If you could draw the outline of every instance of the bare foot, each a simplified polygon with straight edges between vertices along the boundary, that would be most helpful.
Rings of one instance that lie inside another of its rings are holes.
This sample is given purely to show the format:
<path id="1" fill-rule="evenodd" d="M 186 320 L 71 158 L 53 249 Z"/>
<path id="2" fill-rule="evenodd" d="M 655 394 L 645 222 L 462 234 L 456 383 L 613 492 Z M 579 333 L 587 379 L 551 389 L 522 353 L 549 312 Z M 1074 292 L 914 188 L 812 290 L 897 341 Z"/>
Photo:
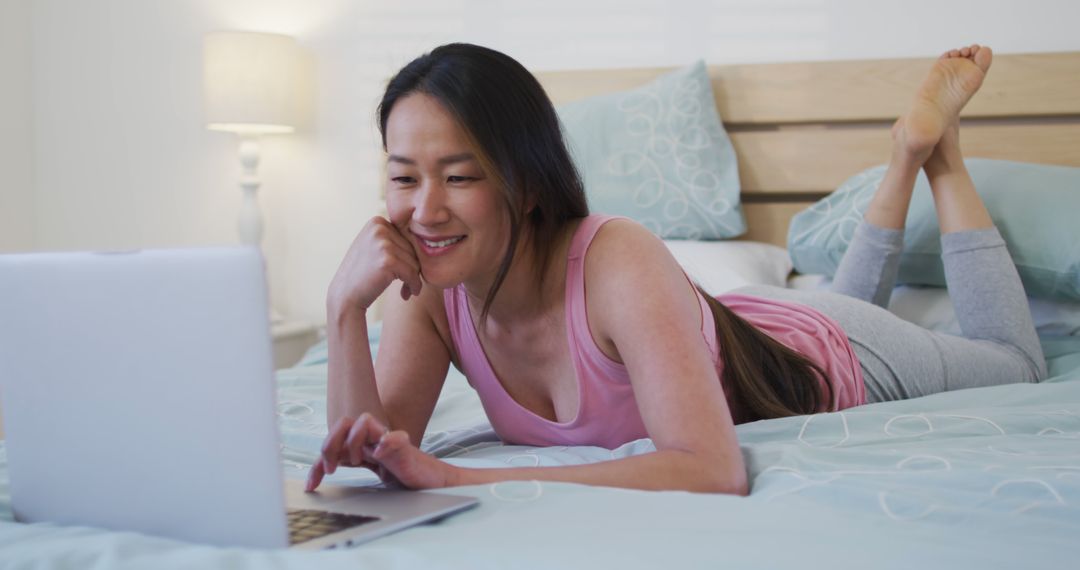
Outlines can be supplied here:
<path id="1" fill-rule="evenodd" d="M 947 52 L 940 57 L 917 92 L 911 110 L 894 125 L 893 137 L 910 156 L 920 163 L 925 162 L 948 129 L 956 128 L 960 111 L 980 87 L 992 62 L 992 51 L 989 47 L 974 45 Z"/>

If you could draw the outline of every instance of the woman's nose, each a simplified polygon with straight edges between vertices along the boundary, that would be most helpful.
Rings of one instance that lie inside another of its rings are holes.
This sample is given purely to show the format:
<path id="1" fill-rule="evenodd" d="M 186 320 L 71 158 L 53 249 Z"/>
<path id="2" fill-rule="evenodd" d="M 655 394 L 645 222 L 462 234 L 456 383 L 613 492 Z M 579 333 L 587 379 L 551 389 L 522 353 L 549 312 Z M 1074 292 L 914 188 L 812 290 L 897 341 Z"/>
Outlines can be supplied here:
<path id="1" fill-rule="evenodd" d="M 422 183 L 420 190 L 414 196 L 414 202 L 413 219 L 422 225 L 430 226 L 449 221 L 449 213 L 446 207 L 446 196 L 444 187 L 436 180 L 429 179 Z"/>

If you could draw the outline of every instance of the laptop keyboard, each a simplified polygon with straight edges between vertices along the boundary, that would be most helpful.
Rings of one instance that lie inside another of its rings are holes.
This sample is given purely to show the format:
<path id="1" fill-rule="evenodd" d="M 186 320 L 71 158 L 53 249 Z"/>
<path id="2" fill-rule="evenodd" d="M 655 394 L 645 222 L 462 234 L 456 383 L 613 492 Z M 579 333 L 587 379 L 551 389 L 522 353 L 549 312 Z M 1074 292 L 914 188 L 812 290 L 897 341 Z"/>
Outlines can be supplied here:
<path id="1" fill-rule="evenodd" d="M 316 510 L 297 509 L 288 511 L 287 515 L 289 527 L 290 544 L 297 544 L 318 538 L 349 528 L 380 520 L 378 517 L 355 515 Z"/>

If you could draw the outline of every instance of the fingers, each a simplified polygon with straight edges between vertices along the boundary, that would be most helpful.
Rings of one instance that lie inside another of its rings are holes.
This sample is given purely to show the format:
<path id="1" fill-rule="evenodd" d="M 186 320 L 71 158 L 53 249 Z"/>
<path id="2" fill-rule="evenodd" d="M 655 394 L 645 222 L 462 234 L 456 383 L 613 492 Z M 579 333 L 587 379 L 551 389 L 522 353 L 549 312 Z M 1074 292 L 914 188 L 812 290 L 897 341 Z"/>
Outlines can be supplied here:
<path id="1" fill-rule="evenodd" d="M 350 466 L 366 466 L 373 449 L 387 432 L 387 428 L 372 415 L 365 413 L 355 420 L 349 417 L 344 417 L 338 421 L 328 435 L 324 442 L 320 459 L 325 474 L 333 474 L 341 463 Z"/>
<path id="2" fill-rule="evenodd" d="M 364 414 L 355 422 L 349 431 L 345 443 L 344 450 L 353 465 L 360 465 L 366 460 L 365 451 L 370 455 L 370 451 L 381 439 L 387 433 L 387 429 L 371 415 Z"/>
<path id="3" fill-rule="evenodd" d="M 379 462 L 391 460 L 403 450 L 411 446 L 411 443 L 407 432 L 400 430 L 385 433 L 380 439 L 373 451 L 373 457 Z"/>
<path id="4" fill-rule="evenodd" d="M 375 448 L 372 457 L 380 467 L 379 474 L 384 483 L 415 489 L 423 489 L 445 487 L 450 483 L 454 468 L 447 464 L 425 453 L 411 443 L 407 432 L 397 430 L 386 434 Z"/>
<path id="5" fill-rule="evenodd" d="M 387 244 L 383 252 L 384 257 L 381 263 L 382 267 L 390 273 L 393 278 L 402 281 L 403 285 L 401 293 L 404 300 L 408 300 L 412 296 L 418 296 L 422 287 L 422 281 L 419 263 L 411 249 L 406 251 L 396 244 Z"/>
<path id="6" fill-rule="evenodd" d="M 311 492 L 315 490 L 323 480 L 325 473 L 323 461 L 319 460 L 313 464 L 309 472 L 305 487 L 305 492 Z"/>
<path id="7" fill-rule="evenodd" d="M 410 441 L 407 433 L 399 430 L 385 433 L 373 450 L 372 457 L 379 464 L 376 472 L 384 483 L 401 486 L 408 487 L 396 473 L 403 470 L 408 451 L 412 451 Z"/>
<path id="8" fill-rule="evenodd" d="M 380 479 L 388 485 L 419 489 L 447 486 L 446 465 L 425 454 L 411 443 L 408 433 L 402 430 L 389 431 L 371 416 L 366 414 L 354 422 L 337 425 L 334 433 L 329 436 L 322 460 L 314 462 L 308 476 L 304 491 L 312 492 L 320 485 L 326 475 L 331 473 L 338 462 L 347 463 L 368 468 L 377 474 Z M 339 455 L 338 461 L 330 461 L 335 452 Z M 343 428 L 348 428 L 348 435 L 342 438 Z M 342 446 L 335 448 L 334 444 L 340 441 Z"/>
<path id="9" fill-rule="evenodd" d="M 401 231 L 395 226 L 385 219 L 379 218 L 381 221 L 377 236 L 396 246 L 402 254 L 403 260 L 407 262 L 410 266 L 419 271 L 420 267 L 417 255 L 413 246 Z"/>
<path id="10" fill-rule="evenodd" d="M 305 491 L 310 492 L 317 488 L 327 474 L 334 474 L 338 465 L 343 464 L 370 469 L 378 474 L 381 480 L 388 482 L 396 482 L 396 477 L 374 457 L 377 449 L 382 449 L 392 457 L 404 446 L 410 446 L 408 432 L 401 431 L 391 432 L 373 416 L 366 413 L 354 420 L 346 416 L 339 420 L 324 441 L 320 458 L 311 466 L 305 486 Z"/>
<path id="11" fill-rule="evenodd" d="M 335 471 L 344 442 L 351 428 L 356 420 L 350 417 L 343 417 L 337 422 L 324 441 L 322 448 L 322 454 L 321 461 L 324 465 L 325 473 L 331 474 Z"/>
<path id="12" fill-rule="evenodd" d="M 412 244 L 398 228 L 384 218 L 378 217 L 373 219 L 375 236 L 383 245 L 383 266 L 389 270 L 395 278 L 401 280 L 405 285 L 401 291 L 402 298 L 406 300 L 411 296 L 419 295 L 422 287 L 421 270 L 417 254 Z"/>

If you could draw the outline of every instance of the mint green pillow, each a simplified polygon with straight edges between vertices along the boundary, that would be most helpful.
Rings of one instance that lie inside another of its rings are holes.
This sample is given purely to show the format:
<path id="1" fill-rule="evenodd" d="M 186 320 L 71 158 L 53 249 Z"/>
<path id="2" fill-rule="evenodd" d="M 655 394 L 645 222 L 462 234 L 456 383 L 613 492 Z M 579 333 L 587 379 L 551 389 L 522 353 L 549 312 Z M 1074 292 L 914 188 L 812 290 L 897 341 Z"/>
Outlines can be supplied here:
<path id="1" fill-rule="evenodd" d="M 591 211 L 626 216 L 639 222 L 664 239 L 718 239 L 735 237 L 745 232 L 746 226 L 739 200 L 740 190 L 735 152 L 718 116 L 706 66 L 700 62 L 666 74 L 639 88 L 595 97 L 560 106 L 558 110 L 572 155 L 583 179 Z"/>
<path id="2" fill-rule="evenodd" d="M 977 189 L 1007 245 L 1029 296 L 1065 300 L 1080 300 L 1080 168 L 1066 167 L 984 159 L 966 159 L 966 164 Z M 837 190 L 793 218 L 789 228 L 788 248 L 798 272 L 833 275 L 857 225 L 884 175 L 885 166 L 878 166 L 860 173 L 843 183 Z M 898 277 L 899 283 L 945 286 L 944 273 L 940 257 L 940 235 L 927 178 L 920 172 L 909 211 Z"/>

